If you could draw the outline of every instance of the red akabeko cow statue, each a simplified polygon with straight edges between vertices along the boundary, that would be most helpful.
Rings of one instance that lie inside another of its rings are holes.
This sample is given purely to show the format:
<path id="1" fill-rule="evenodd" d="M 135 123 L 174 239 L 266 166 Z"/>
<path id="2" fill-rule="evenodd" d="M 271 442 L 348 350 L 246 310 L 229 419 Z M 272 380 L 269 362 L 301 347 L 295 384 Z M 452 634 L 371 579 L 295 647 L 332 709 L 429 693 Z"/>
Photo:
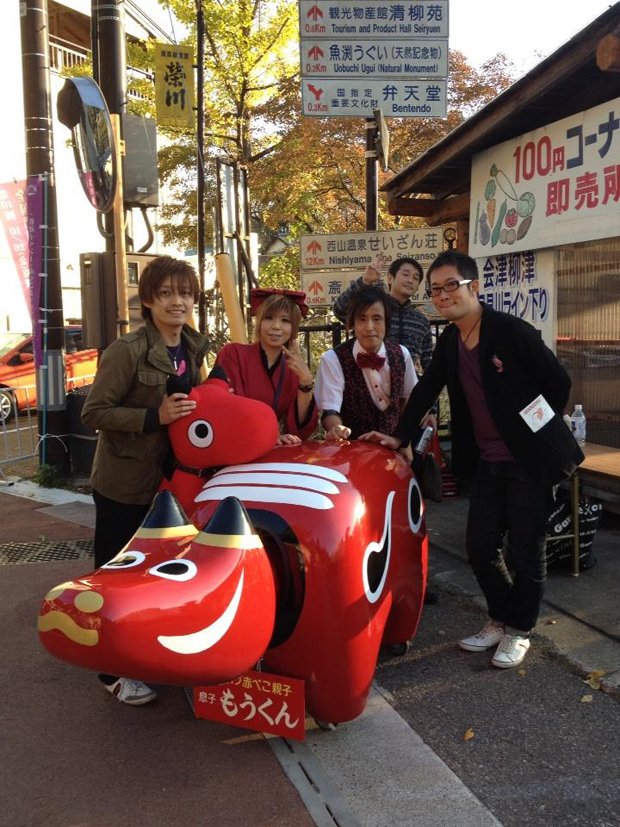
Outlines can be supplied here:
<path id="1" fill-rule="evenodd" d="M 230 446 L 236 464 L 218 468 L 208 479 L 191 470 L 223 464 L 231 437 L 231 410 L 247 399 L 231 401 L 226 391 L 219 404 L 200 404 L 207 397 L 206 385 L 191 391 L 199 407 L 169 428 L 173 448 L 184 447 L 181 497 L 188 506 L 189 488 L 194 500 L 190 522 L 172 490 L 159 492 L 141 528 L 123 551 L 101 569 L 52 589 L 45 598 L 38 621 L 43 646 L 59 659 L 102 672 L 173 685 L 211 685 L 236 678 L 262 661 L 263 667 L 276 674 L 305 680 L 307 709 L 319 721 L 338 723 L 356 718 L 364 709 L 381 645 L 403 644 L 415 634 L 422 606 L 427 560 L 424 508 L 418 484 L 406 462 L 390 450 L 366 443 L 305 442 L 298 445 L 272 448 L 257 459 L 251 446 L 254 428 L 246 425 Z"/>

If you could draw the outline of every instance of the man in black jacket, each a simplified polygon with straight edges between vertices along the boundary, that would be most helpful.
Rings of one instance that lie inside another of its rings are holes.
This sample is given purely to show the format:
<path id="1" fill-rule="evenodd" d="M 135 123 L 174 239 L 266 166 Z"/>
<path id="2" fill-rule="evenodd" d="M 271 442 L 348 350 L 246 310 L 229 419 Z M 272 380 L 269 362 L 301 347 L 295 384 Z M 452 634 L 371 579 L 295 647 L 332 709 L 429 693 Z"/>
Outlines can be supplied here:
<path id="1" fill-rule="evenodd" d="M 450 250 L 439 255 L 427 272 L 433 303 L 452 324 L 445 329 L 438 342 L 430 365 L 413 391 L 393 438 L 374 432 L 359 437 L 397 449 L 407 442 L 443 387 L 447 385 L 451 404 L 453 469 L 458 476 L 474 476 L 471 488 L 466 543 L 469 560 L 487 601 L 489 620 L 480 632 L 459 641 L 460 647 L 468 651 L 480 651 L 497 646 L 492 663 L 499 668 L 518 666 L 527 653 L 541 603 L 545 576 L 546 523 L 552 496 L 552 486 L 571 474 L 583 459 L 581 450 L 561 417 L 572 387 L 568 376 L 536 329 L 518 318 L 492 310 L 478 301 L 478 270 L 473 258 Z M 507 528 L 507 548 L 513 575 L 507 569 L 502 553 L 497 549 L 497 537 Z"/>

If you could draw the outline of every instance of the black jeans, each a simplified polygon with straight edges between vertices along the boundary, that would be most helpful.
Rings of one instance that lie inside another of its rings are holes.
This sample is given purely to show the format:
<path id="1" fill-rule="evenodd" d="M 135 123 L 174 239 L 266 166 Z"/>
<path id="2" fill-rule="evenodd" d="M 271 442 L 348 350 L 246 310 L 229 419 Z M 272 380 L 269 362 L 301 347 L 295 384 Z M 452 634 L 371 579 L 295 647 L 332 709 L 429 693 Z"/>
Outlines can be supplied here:
<path id="1" fill-rule="evenodd" d="M 141 524 L 151 505 L 124 504 L 110 499 L 94 490 L 93 497 L 96 509 L 96 521 L 94 547 L 95 567 L 99 568 L 113 558 L 131 539 Z M 111 685 L 117 681 L 118 677 L 105 674 L 99 674 L 99 678 L 105 685 Z"/>
<path id="2" fill-rule="evenodd" d="M 540 484 L 533 480 L 513 462 L 494 462 L 480 461 L 471 489 L 466 542 L 468 558 L 487 602 L 489 615 L 492 619 L 524 633 L 529 632 L 536 624 L 542 598 L 546 573 L 546 525 L 552 502 L 552 487 Z M 498 538 L 507 529 L 507 554 L 513 576 L 509 572 L 501 550 L 498 546 Z"/>
<path id="3" fill-rule="evenodd" d="M 104 496 L 95 490 L 93 496 L 96 509 L 96 520 L 94 544 L 95 558 L 95 567 L 99 568 L 113 558 L 131 539 L 141 524 L 151 505 L 126 504 L 115 501 Z"/>

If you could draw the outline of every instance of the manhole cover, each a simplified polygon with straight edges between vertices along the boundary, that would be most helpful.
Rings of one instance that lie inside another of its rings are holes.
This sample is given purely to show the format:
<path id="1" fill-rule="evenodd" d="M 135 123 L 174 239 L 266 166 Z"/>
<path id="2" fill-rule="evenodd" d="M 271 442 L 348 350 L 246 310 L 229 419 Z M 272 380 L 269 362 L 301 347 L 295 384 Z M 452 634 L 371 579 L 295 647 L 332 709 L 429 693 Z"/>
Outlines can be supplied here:
<path id="1" fill-rule="evenodd" d="M 84 540 L 64 541 L 41 541 L 26 543 L 12 543 L 0 544 L 0 565 L 48 562 L 75 559 L 93 559 L 94 539 L 88 539 Z"/>

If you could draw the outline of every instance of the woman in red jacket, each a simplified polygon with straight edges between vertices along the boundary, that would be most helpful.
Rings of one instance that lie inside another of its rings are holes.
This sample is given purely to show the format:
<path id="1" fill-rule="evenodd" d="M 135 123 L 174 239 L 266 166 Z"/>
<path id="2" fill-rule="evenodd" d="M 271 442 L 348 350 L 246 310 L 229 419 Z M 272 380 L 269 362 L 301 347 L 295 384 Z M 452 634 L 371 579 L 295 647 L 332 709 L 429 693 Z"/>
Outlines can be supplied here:
<path id="1" fill-rule="evenodd" d="M 280 423 L 281 433 L 277 445 L 295 444 L 311 436 L 317 425 L 317 410 L 313 395 L 313 376 L 300 354 L 297 335 L 301 319 L 307 312 L 304 292 L 259 288 L 251 291 L 251 311 L 256 317 L 253 344 L 229 343 L 219 352 L 216 363 L 224 369 L 236 394 L 265 402 L 274 409 Z"/>

